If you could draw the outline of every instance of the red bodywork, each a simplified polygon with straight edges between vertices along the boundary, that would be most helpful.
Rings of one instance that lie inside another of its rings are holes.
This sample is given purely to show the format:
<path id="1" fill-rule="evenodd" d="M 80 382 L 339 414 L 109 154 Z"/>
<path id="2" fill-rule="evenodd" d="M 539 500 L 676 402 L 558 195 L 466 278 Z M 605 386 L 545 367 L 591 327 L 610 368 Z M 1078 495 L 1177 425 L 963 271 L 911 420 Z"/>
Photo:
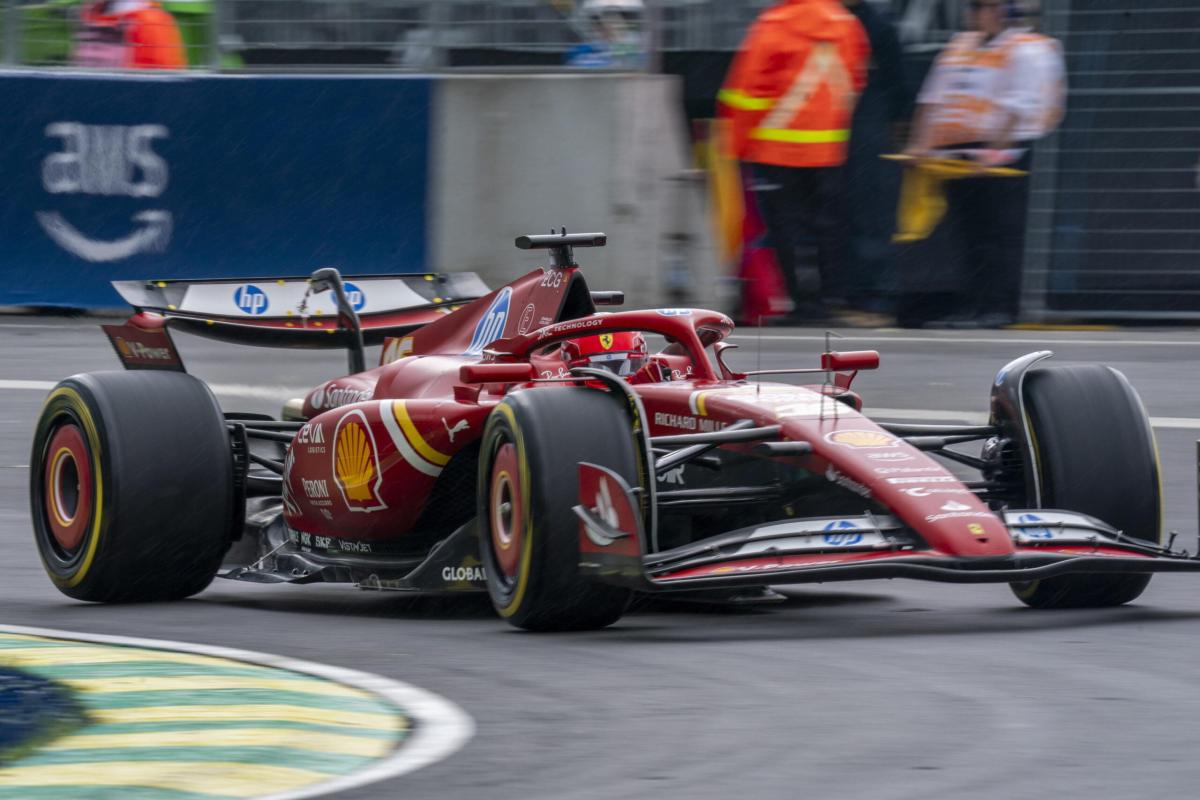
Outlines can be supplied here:
<path id="1" fill-rule="evenodd" d="M 833 395 L 843 395 L 850 376 L 809 387 L 770 383 L 751 383 L 715 364 L 710 352 L 734 329 L 728 317 L 714 311 L 668 309 L 597 314 L 562 320 L 562 310 L 573 285 L 584 286 L 575 268 L 537 270 L 386 347 L 382 366 L 318 386 L 304 401 L 304 415 L 310 419 L 293 444 L 284 480 L 285 519 L 290 529 L 313 536 L 331 537 L 335 549 L 376 552 L 381 544 L 395 547 L 415 526 L 440 475 L 460 453 L 474 462 L 473 451 L 490 409 L 513 389 L 557 390 L 567 372 L 560 354 L 542 352 L 561 339 L 607 331 L 638 330 L 661 335 L 675 343 L 654 359 L 661 381 L 640 373 L 631 380 L 644 406 L 651 436 L 714 431 L 743 419 L 760 426 L 781 425 L 780 440 L 811 443 L 812 454 L 791 458 L 805 470 L 888 508 L 939 554 L 976 557 L 1012 555 L 1015 547 L 1006 525 L 940 463 L 891 434 Z M 472 364 L 530 364 L 538 380 L 515 383 L 466 383 L 461 368 Z M 873 556 L 859 553 L 788 557 L 815 562 Z M 755 562 L 744 562 L 743 569 L 757 569 Z M 851 366 L 873 366 L 862 360 Z"/>
<path id="2" fill-rule="evenodd" d="M 109 338 L 128 369 L 184 369 L 165 326 L 222 339 L 286 346 L 348 347 L 353 374 L 327 381 L 285 408 L 286 420 L 263 420 L 257 415 L 227 415 L 245 518 L 252 552 L 224 577 L 272 582 L 353 581 L 366 588 L 441 591 L 480 588 L 486 581 L 476 537 L 477 517 L 503 486 L 480 499 L 480 440 L 492 410 L 511 393 L 583 387 L 624 397 L 640 485 L 581 458 L 570 498 L 577 519 L 580 575 L 645 591 L 877 577 L 909 577 L 943 581 L 1024 583 L 1061 574 L 1200 570 L 1200 562 L 1075 511 L 1044 508 L 1021 388 L 1026 369 L 1050 353 L 1031 353 L 1003 367 L 992 387 L 992 418 L 988 426 L 878 424 L 862 413 L 862 399 L 850 388 L 857 371 L 879 366 L 877 352 L 825 353 L 810 373 L 811 386 L 752 381 L 722 361 L 734 323 L 722 312 L 672 308 L 597 314 L 596 305 L 617 301 L 617 292 L 591 292 L 572 259 L 570 247 L 604 245 L 602 233 L 519 238 L 517 247 L 552 249 L 553 262 L 489 293 L 474 275 L 378 276 L 330 285 L 328 276 L 267 282 L 122 282 L 116 287 L 139 312 L 124 326 L 106 326 Z M 636 340 L 636 360 L 625 360 L 622 376 L 596 367 L 612 364 L 623 339 Z M 932 454 L 976 468 L 984 479 L 967 485 Z M 383 344 L 380 366 L 361 370 L 364 342 Z M 286 444 L 282 462 L 251 450 L 251 441 Z M 985 439 L 979 458 L 949 451 L 949 445 Z M 340 298 L 336 309 L 322 293 L 331 287 Z M 588 341 L 588 354 L 563 342 Z"/>

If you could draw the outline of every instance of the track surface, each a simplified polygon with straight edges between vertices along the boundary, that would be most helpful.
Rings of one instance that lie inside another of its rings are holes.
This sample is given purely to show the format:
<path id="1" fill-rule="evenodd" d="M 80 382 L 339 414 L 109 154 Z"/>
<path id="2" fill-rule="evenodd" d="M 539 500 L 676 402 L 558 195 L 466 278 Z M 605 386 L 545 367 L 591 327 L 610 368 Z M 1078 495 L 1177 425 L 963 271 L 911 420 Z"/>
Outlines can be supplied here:
<path id="1" fill-rule="evenodd" d="M 657 795 L 696 798 L 988 798 L 1031 796 L 1193 798 L 1200 778 L 1193 740 L 1200 708 L 1195 687 L 1200 653 L 1200 578 L 1159 575 L 1136 606 L 1106 611 L 1033 612 L 1020 607 L 1006 587 L 874 582 L 789 590 L 789 603 L 766 610 L 735 612 L 660 607 L 635 613 L 604 633 L 557 636 L 523 635 L 496 621 L 485 601 L 412 600 L 336 587 L 272 587 L 220 582 L 194 600 L 161 606 L 102 607 L 76 604 L 54 591 L 38 565 L 29 530 L 26 490 L 30 432 L 45 392 L 24 388 L 0 388 L 0 622 L 192 641 L 278 653 L 393 676 L 453 699 L 476 718 L 476 737 L 451 759 L 398 780 L 347 792 L 342 798 L 609 798 Z M 1112 333 L 970 333 L 854 332 L 842 348 L 878 346 L 884 369 L 859 377 L 869 407 L 984 412 L 991 378 L 1004 361 L 1031 350 L 1054 349 L 1061 360 L 1107 362 L 1127 373 L 1154 417 L 1184 418 L 1157 432 L 1165 473 L 1166 521 L 1191 551 L 1196 547 L 1195 443 L 1200 415 L 1200 335 L 1182 330 Z M 118 367 L 94 321 L 0 318 L 0 387 L 23 381 L 52 381 L 77 371 Z M 236 349 L 181 336 L 180 347 L 191 371 L 216 384 L 305 387 L 345 370 L 340 354 Z M 750 367 L 761 343 L 763 366 L 811 366 L 821 346 L 819 331 L 770 331 L 741 338 L 733 363 Z M 222 395 L 226 408 L 278 412 L 278 398 Z"/>

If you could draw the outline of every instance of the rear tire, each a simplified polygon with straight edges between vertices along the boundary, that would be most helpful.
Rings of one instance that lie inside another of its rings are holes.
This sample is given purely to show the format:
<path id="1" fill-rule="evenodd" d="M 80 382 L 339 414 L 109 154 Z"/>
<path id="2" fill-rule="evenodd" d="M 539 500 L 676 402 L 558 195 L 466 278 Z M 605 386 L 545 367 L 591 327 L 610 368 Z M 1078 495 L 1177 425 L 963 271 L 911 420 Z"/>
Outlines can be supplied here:
<path id="1" fill-rule="evenodd" d="M 36 427 L 31 458 L 30 498 L 35 539 L 44 567 L 57 588 L 68 596 L 84 601 L 129 602 L 181 599 L 200 592 L 211 582 L 230 543 L 234 520 L 233 463 L 225 422 L 217 402 L 206 385 L 191 376 L 170 372 L 135 371 L 79 374 L 60 382 L 48 397 Z"/>
<path id="2" fill-rule="evenodd" d="M 607 626 L 619 620 L 633 595 L 630 590 L 595 582 L 579 574 L 578 521 L 571 508 L 578 504 L 578 462 L 586 461 L 612 469 L 632 486 L 639 485 L 636 457 L 629 419 L 611 395 L 596 389 L 544 388 L 516 392 L 506 397 L 490 414 L 482 439 L 478 489 L 480 547 L 489 593 L 497 612 L 513 626 L 533 631 L 591 630 Z"/>
<path id="3" fill-rule="evenodd" d="M 1161 532 L 1161 499 L 1157 450 L 1145 409 L 1128 380 L 1118 371 L 1097 364 L 1037 369 L 1027 375 L 1024 386 L 1029 425 L 1034 445 L 1033 459 L 1042 483 L 1042 507 L 1082 512 L 1110 524 L 1127 536 L 1159 545 Z M 1019 600 L 1034 608 L 1075 608 L 1119 606 L 1136 599 L 1150 582 L 1149 574 L 1078 574 L 1010 585 Z"/>

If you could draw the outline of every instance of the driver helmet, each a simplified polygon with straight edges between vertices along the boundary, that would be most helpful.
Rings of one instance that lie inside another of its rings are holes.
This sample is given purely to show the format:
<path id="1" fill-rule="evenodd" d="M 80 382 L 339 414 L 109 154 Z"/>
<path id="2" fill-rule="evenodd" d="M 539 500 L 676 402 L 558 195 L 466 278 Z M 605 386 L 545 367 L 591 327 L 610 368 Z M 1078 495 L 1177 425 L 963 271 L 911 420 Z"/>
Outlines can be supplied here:
<path id="1" fill-rule="evenodd" d="M 620 376 L 631 376 L 643 367 L 649 360 L 648 350 L 645 338 L 642 333 L 633 331 L 600 334 L 568 340 L 563 343 L 563 356 L 570 367 L 583 367 L 604 368 Z"/>

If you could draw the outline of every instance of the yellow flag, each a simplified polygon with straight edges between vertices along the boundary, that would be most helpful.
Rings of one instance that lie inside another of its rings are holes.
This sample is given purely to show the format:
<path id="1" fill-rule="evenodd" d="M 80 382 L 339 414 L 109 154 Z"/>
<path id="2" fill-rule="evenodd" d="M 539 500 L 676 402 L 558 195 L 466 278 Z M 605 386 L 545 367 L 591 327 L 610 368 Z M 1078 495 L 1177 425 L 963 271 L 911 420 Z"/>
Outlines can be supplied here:
<path id="1" fill-rule="evenodd" d="M 730 155 L 731 149 L 728 145 L 729 130 L 730 124 L 728 120 L 713 120 L 710 129 L 710 136 L 706 145 L 704 155 L 710 178 L 710 198 L 712 223 L 721 263 L 731 267 L 737 263 L 741 253 L 745 212 L 742 181 L 738 162 Z"/>
<path id="2" fill-rule="evenodd" d="M 888 155 L 885 159 L 906 162 L 897 211 L 897 231 L 893 238 L 894 242 L 902 243 L 919 241 L 929 237 L 945 215 L 947 207 L 945 192 L 946 181 L 969 177 L 1012 177 L 1026 175 L 1024 171 L 1006 167 L 988 167 L 981 170 L 974 163 L 959 159 L 918 159 L 906 156 Z"/>

